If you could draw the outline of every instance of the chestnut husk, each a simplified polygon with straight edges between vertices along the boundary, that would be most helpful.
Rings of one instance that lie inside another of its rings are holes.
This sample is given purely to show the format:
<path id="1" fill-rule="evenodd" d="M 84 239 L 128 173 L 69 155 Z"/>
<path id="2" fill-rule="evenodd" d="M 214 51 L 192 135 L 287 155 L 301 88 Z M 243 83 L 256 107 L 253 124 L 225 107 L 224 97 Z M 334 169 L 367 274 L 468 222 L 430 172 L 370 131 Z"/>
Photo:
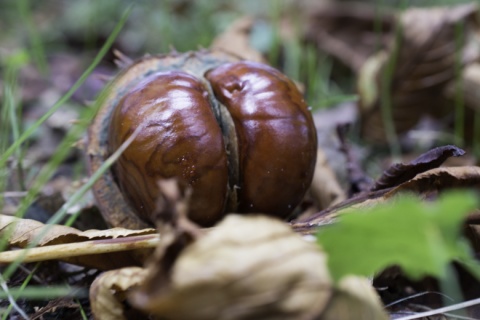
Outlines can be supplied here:
<path id="1" fill-rule="evenodd" d="M 157 180 L 175 177 L 193 189 L 188 218 L 202 226 L 212 226 L 228 212 L 249 213 L 263 213 L 282 218 L 287 217 L 299 203 L 311 183 L 316 157 L 317 142 L 316 133 L 310 112 L 295 84 L 284 75 L 270 66 L 241 60 L 223 52 L 202 50 L 202 51 L 143 57 L 123 69 L 109 85 L 105 98 L 101 101 L 98 113 L 89 130 L 87 156 L 89 170 L 92 174 L 138 127 L 142 127 L 138 134 L 110 170 L 95 183 L 93 190 L 103 216 L 110 225 L 137 229 L 155 225 L 154 214 L 158 193 Z M 153 148 L 146 151 L 146 145 Z"/>

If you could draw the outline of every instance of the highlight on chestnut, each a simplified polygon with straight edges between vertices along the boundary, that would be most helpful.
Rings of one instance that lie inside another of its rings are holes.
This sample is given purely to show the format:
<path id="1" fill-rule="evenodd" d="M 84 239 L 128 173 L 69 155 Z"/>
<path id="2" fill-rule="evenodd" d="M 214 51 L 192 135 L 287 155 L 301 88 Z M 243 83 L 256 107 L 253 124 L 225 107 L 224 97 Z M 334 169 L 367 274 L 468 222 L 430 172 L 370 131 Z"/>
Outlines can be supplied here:
<path id="1" fill-rule="evenodd" d="M 210 226 L 217 222 L 228 212 L 245 213 L 262 213 L 284 218 L 289 216 L 302 199 L 311 182 L 315 165 L 317 145 L 316 132 L 310 112 L 301 94 L 294 83 L 279 71 L 265 64 L 243 61 L 222 52 L 201 51 L 146 57 L 134 62 L 119 73 L 110 85 L 109 90 L 89 131 L 88 156 L 89 168 L 92 173 L 137 130 L 138 134 L 112 167 L 95 185 L 93 190 L 102 214 L 111 225 L 133 228 L 141 228 L 155 224 L 154 212 L 159 192 L 157 180 L 175 177 L 192 188 L 188 215 L 191 220 L 203 226 Z"/>

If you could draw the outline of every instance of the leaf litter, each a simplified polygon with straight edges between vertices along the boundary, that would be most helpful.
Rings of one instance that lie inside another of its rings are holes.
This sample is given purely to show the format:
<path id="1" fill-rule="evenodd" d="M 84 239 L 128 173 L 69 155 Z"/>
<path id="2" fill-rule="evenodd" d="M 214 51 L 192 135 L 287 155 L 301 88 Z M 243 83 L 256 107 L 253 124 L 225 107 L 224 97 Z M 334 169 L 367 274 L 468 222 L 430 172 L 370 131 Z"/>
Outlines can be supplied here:
<path id="1" fill-rule="evenodd" d="M 312 189 L 313 200 L 309 207 L 315 214 L 299 216 L 289 224 L 260 216 L 246 217 L 231 216 L 211 230 L 200 230 L 183 218 L 174 223 L 167 221 L 157 226 L 161 236 L 154 230 L 81 230 L 56 225 L 42 238 L 38 248 L 50 250 L 51 258 L 102 270 L 112 270 L 102 274 L 90 287 L 91 277 L 80 278 L 91 288 L 90 299 L 93 312 L 98 319 L 147 317 L 146 312 L 168 317 L 238 319 L 254 317 L 344 319 L 387 319 L 379 298 L 387 299 L 378 286 L 376 292 L 366 278 L 348 276 L 348 272 L 369 276 L 392 264 L 403 267 L 396 275 L 408 274 L 416 280 L 426 275 L 446 277 L 444 266 L 452 260 L 472 259 L 461 231 L 463 226 L 470 242 L 479 243 L 476 203 L 468 194 L 443 196 L 450 189 L 479 189 L 480 172 L 477 166 L 439 167 L 447 157 L 463 155 L 463 150 L 453 146 L 439 147 L 412 161 L 395 164 L 386 169 L 372 189 L 360 187 L 352 197 L 345 181 L 337 180 L 338 175 L 349 178 L 345 168 L 338 167 L 338 163 L 361 167 L 361 158 L 353 157 L 350 150 L 331 152 L 340 146 L 327 139 L 320 152 L 327 152 L 327 157 L 319 157 L 317 176 L 321 178 Z M 444 128 L 452 129 L 455 99 L 462 93 L 466 106 L 464 135 L 468 153 L 475 144 L 475 115 L 478 110 L 476 95 L 478 51 L 475 46 L 478 32 L 478 11 L 475 5 L 461 5 L 446 9 L 409 9 L 402 12 L 386 11 L 379 17 L 369 5 L 350 6 L 334 5 L 317 8 L 302 4 L 300 13 L 310 18 L 305 33 L 306 40 L 316 43 L 317 49 L 334 57 L 349 67 L 359 83 L 358 114 L 352 111 L 346 122 L 361 122 L 362 138 L 371 143 L 385 143 L 385 129 L 381 114 L 382 90 L 392 91 L 393 121 L 398 134 L 407 133 L 425 116 L 431 116 Z M 239 20 L 213 43 L 219 47 L 232 50 L 232 44 L 242 44 L 234 51 L 240 56 L 265 59 L 266 55 L 250 45 L 258 20 L 247 17 Z M 45 107 L 50 99 L 66 88 L 65 74 L 71 77 L 77 56 L 51 58 L 60 69 L 58 79 L 46 84 L 36 76 L 21 97 L 34 105 L 36 97 L 42 96 Z M 9 246 L 17 251 L 37 237 L 44 225 L 34 220 L 16 220 L 8 216 L 1 216 L 1 232 L 10 234 Z M 55 135 L 62 136 L 68 128 L 64 123 L 56 121 L 47 124 L 52 135 L 39 133 L 38 152 L 49 151 L 42 156 L 32 156 L 34 164 L 48 158 L 55 146 Z M 123 239 L 126 248 L 114 253 L 79 251 L 62 258 L 57 246 L 65 245 L 65 252 L 72 248 L 98 247 L 115 239 Z M 344 228 L 318 247 L 297 234 L 328 233 L 336 228 Z M 89 100 L 102 84 L 95 78 L 74 97 L 78 101 Z M 71 180 L 51 186 L 45 197 L 52 202 Z M 375 266 L 361 264 L 365 247 L 376 253 Z M 37 220 L 40 206 L 48 214 L 55 211 L 54 206 L 39 203 L 32 209 Z M 389 83 L 381 82 L 382 73 L 396 59 Z M 143 239 L 151 236 L 156 239 L 146 248 L 135 248 Z M 396 242 L 394 234 L 410 235 L 411 243 Z M 206 289 L 221 302 L 213 308 L 205 293 Z M 4 213 L 14 213 L 16 202 L 9 198 L 8 207 L 3 207 Z M 465 41 L 459 43 L 456 31 L 461 25 Z M 428 261 L 421 270 L 412 257 Z M 380 238 L 391 238 L 391 242 L 374 242 L 377 233 Z M 72 165 L 67 163 L 68 179 L 73 179 Z M 59 308 L 75 308 L 70 303 L 58 303 Z M 107 65 L 98 72 L 110 74 L 111 66 Z M 80 152 L 70 158 L 71 163 L 78 162 Z M 429 143 L 438 147 L 439 134 Z M 82 217 L 91 205 L 87 202 L 86 207 L 80 208 Z M 459 277 L 466 279 L 468 272 L 459 272 Z M 457 85 L 458 74 L 462 76 L 461 87 Z M 349 219 L 360 221 L 349 227 Z M 43 93 L 53 87 L 56 91 L 51 94 Z M 358 170 L 357 177 L 369 178 Z M 336 268 L 327 268 L 337 260 Z"/>

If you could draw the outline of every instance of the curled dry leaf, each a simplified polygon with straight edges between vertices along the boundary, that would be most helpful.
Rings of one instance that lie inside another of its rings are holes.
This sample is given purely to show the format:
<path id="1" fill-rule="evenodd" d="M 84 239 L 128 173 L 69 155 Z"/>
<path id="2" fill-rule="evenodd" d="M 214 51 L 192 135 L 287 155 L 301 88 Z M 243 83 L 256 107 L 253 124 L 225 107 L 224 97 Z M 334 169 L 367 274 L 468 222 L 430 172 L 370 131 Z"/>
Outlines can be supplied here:
<path id="1" fill-rule="evenodd" d="M 111 239 L 132 236 L 146 235 L 155 233 L 155 229 L 132 230 L 120 228 L 115 228 L 104 230 L 93 230 L 81 231 L 71 227 L 60 225 L 46 225 L 37 221 L 29 219 L 21 219 L 4 215 L 0 215 L 0 236 L 9 235 L 8 245 L 18 247 L 26 247 L 31 241 L 37 240 L 39 246 L 51 245 L 78 242 L 89 240 L 104 239 L 110 238 Z M 40 235 L 41 239 L 35 239 Z M 45 233 L 45 228 L 49 229 Z"/>
<path id="2" fill-rule="evenodd" d="M 428 151 L 407 164 L 399 163 L 393 165 L 384 172 L 371 189 L 373 191 L 389 188 L 400 184 L 413 178 L 418 174 L 437 167 L 450 157 L 455 157 L 464 155 L 465 151 L 453 145 L 448 145 L 446 146 L 438 147 Z"/>
<path id="3" fill-rule="evenodd" d="M 368 59 L 359 72 L 358 81 L 360 100 L 359 104 L 362 121 L 362 133 L 365 138 L 375 142 L 385 142 L 385 123 L 381 106 L 390 105 L 395 128 L 398 133 L 402 133 L 413 127 L 423 115 L 428 115 L 439 117 L 443 117 L 453 112 L 453 103 L 442 93 L 450 81 L 454 80 L 457 69 L 479 57 L 478 51 L 472 50 L 473 38 L 478 37 L 479 24 L 477 7 L 473 3 L 445 8 L 409 9 L 400 16 L 398 31 L 392 39 L 393 42 L 389 49 L 379 52 Z M 459 31 L 469 42 L 459 43 Z M 392 97 L 387 100 L 383 97 Z"/>
<path id="4" fill-rule="evenodd" d="M 338 311 L 328 311 L 331 316 L 323 318 L 323 313 L 330 303 L 334 288 L 326 264 L 325 256 L 314 243 L 307 242 L 291 230 L 287 224 L 272 218 L 261 216 L 251 216 L 229 215 L 210 232 L 185 248 L 172 264 L 170 271 L 157 266 L 165 265 L 164 261 L 150 264 L 149 274 L 139 289 L 132 294 L 129 301 L 138 308 L 162 319 L 333 319 Z M 362 310 L 378 310 L 374 317 L 365 317 L 364 319 L 385 319 L 377 297 L 363 305 L 359 306 L 356 313 L 344 319 L 363 319 L 358 313 Z M 342 302 L 338 302 L 344 308 L 349 308 Z"/>
<path id="5" fill-rule="evenodd" d="M 209 48 L 216 50 L 221 50 L 239 57 L 243 59 L 257 62 L 266 63 L 266 60 L 260 52 L 254 48 L 252 46 L 250 42 L 250 34 L 255 23 L 255 19 L 249 16 L 245 16 L 237 20 L 230 25 L 228 29 L 216 37 Z"/>
<path id="6" fill-rule="evenodd" d="M 146 275 L 147 270 L 137 267 L 129 267 L 103 273 L 95 279 L 90 288 L 89 296 L 92 312 L 95 319 L 110 320 L 120 320 L 127 319 L 126 311 L 123 304 L 125 302 L 128 291 L 137 286 L 143 281 Z"/>
<path id="7" fill-rule="evenodd" d="M 395 187 L 364 193 L 343 202 L 331 208 L 319 212 L 305 220 L 293 222 L 292 227 L 298 232 L 304 234 L 310 234 L 315 232 L 319 226 L 331 223 L 341 214 L 350 212 L 354 209 L 359 208 L 372 207 L 381 203 L 392 200 L 395 196 L 401 193 L 408 192 L 419 197 L 426 198 L 437 197 L 440 192 L 452 189 L 480 189 L 480 167 L 474 166 L 457 167 L 435 168 L 416 175 L 414 178 L 402 183 Z"/>
<path id="8" fill-rule="evenodd" d="M 0 237 L 8 239 L 9 247 L 25 248 L 32 243 L 36 243 L 38 247 L 29 249 L 25 251 L 20 250 L 6 251 L 0 253 L 0 264 L 9 263 L 19 258 L 26 262 L 40 261 L 57 259 L 80 265 L 106 270 L 134 265 L 140 265 L 151 252 L 159 240 L 155 229 L 131 230 L 120 228 L 116 228 L 105 230 L 93 230 L 81 231 L 70 227 L 59 225 L 46 225 L 34 220 L 14 218 L 10 216 L 0 215 Z"/>
<path id="9" fill-rule="evenodd" d="M 175 261 L 168 277 L 158 274 L 159 270 L 150 269 L 150 274 L 141 288 L 133 294 L 130 300 L 134 306 L 158 316 L 168 319 L 300 319 L 317 314 L 325 307 L 331 295 L 332 285 L 326 266 L 325 257 L 313 243 L 306 242 L 281 221 L 261 216 L 246 216 L 230 215 L 208 234 L 186 248 Z"/>
<path id="10" fill-rule="evenodd" d="M 469 188 L 480 189 L 480 167 L 474 166 L 465 166 L 462 167 L 436 168 L 425 172 L 418 175 L 414 178 L 394 188 L 383 196 L 387 199 L 399 193 L 408 191 L 426 198 L 437 195 L 441 191 L 449 189 Z"/>

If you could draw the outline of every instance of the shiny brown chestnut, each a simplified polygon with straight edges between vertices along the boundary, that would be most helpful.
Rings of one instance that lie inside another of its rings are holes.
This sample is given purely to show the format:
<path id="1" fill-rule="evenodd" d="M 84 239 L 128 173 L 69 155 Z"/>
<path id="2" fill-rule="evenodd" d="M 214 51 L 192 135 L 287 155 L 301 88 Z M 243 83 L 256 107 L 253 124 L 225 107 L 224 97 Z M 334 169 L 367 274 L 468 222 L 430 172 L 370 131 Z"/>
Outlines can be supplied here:
<path id="1" fill-rule="evenodd" d="M 264 213 L 284 218 L 298 205 L 311 182 L 316 158 L 316 133 L 310 112 L 295 84 L 279 71 L 264 64 L 239 60 L 223 53 L 201 52 L 147 57 L 132 64 L 115 78 L 89 132 L 88 154 L 90 171 L 94 171 L 136 131 L 138 133 L 109 172 L 96 183 L 93 189 L 103 215 L 111 225 L 133 228 L 141 228 L 154 224 L 152 216 L 158 195 L 157 180 L 175 177 L 193 188 L 188 215 L 193 221 L 203 226 L 210 226 L 222 218 L 226 212 Z"/>

